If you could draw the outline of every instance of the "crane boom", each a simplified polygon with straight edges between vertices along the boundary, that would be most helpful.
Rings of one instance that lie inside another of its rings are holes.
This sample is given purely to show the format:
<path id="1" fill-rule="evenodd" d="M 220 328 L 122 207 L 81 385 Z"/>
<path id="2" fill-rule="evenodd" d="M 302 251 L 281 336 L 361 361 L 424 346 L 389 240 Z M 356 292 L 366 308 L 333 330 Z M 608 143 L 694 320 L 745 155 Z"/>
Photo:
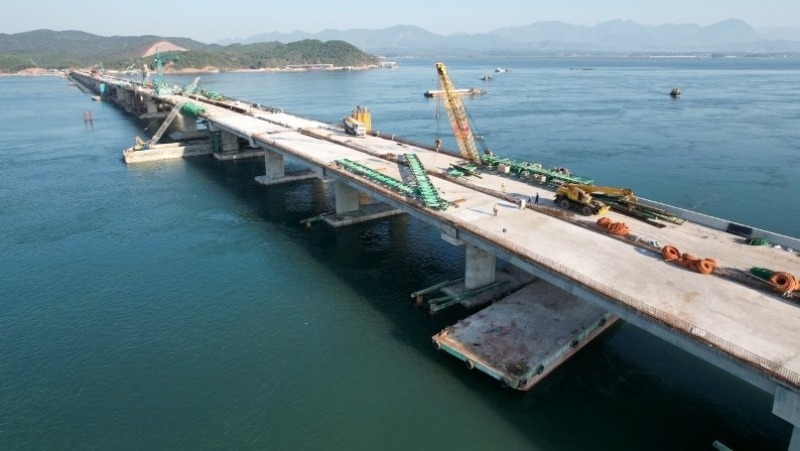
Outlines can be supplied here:
<path id="1" fill-rule="evenodd" d="M 156 132 L 147 143 L 148 148 L 158 142 L 164 133 L 180 112 L 183 105 L 188 101 L 183 101 L 173 106 L 170 112 Z M 197 77 L 184 91 L 187 96 L 193 92 L 197 85 L 201 77 Z"/>
<path id="2" fill-rule="evenodd" d="M 471 162 L 480 163 L 480 157 L 463 103 L 451 80 L 443 63 L 439 62 L 435 65 L 437 70 L 439 81 L 444 92 L 443 100 L 445 108 L 453 130 L 454 136 L 460 151 L 462 157 Z"/>

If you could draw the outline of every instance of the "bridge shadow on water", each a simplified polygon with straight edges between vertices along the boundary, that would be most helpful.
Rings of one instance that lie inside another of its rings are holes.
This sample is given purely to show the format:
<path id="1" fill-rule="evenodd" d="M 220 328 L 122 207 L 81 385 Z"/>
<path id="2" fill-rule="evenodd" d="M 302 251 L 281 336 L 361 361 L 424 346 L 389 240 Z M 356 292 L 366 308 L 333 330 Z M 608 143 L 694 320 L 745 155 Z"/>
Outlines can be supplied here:
<path id="1" fill-rule="evenodd" d="M 262 159 L 220 163 L 210 158 L 186 159 L 186 164 L 249 206 L 252 214 L 269 226 L 270 237 L 294 242 L 366 300 L 393 325 L 391 338 L 431 361 L 454 382 L 462 385 L 528 442 L 526 448 L 547 450 L 628 449 L 711 449 L 715 439 L 734 449 L 784 450 L 788 445 L 792 427 L 771 414 L 772 397 L 683 351 L 628 324 L 619 323 L 572 358 L 528 394 L 502 388 L 498 382 L 476 371 L 468 371 L 460 361 L 432 348 L 431 336 L 470 314 L 457 306 L 433 315 L 415 308 L 408 294 L 438 282 L 463 276 L 463 249 L 444 244 L 435 230 L 413 218 L 400 216 L 336 230 L 316 222 L 309 231 L 300 224 L 302 220 L 334 210 L 333 188 L 318 180 L 266 187 L 253 180 L 264 172 Z"/>

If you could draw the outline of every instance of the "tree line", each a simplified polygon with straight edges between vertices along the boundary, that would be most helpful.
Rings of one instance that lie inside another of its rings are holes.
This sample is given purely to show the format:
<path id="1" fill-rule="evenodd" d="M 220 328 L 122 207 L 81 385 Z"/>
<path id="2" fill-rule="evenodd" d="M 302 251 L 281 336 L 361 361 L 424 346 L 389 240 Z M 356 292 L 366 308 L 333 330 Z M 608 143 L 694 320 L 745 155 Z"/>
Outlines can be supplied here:
<path id="1" fill-rule="evenodd" d="M 176 69 L 215 67 L 221 70 L 271 68 L 277 68 L 297 64 L 332 64 L 338 66 L 361 66 L 378 63 L 377 58 L 344 41 L 322 41 L 310 39 L 289 43 L 273 42 L 222 46 L 213 44 L 204 44 L 190 39 L 150 36 L 123 37 L 119 36 L 105 37 L 77 31 L 66 31 L 39 30 L 14 34 L 0 34 L 0 72 L 12 73 L 35 67 L 58 70 L 77 67 L 101 67 L 114 70 L 141 69 L 144 64 L 154 68 L 153 56 L 142 57 L 146 49 L 161 41 L 166 41 L 188 50 L 184 52 L 165 52 L 160 55 Z"/>

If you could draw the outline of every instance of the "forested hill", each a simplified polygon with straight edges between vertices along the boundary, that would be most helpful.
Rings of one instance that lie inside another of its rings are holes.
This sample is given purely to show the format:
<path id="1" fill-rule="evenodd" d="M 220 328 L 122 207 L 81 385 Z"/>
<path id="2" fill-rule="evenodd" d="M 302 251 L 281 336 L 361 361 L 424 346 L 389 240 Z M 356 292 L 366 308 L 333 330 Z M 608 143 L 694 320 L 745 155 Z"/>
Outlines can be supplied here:
<path id="1" fill-rule="evenodd" d="M 170 61 L 175 70 L 212 67 L 224 70 L 248 68 L 277 68 L 292 64 L 333 64 L 337 66 L 359 66 L 376 64 L 378 59 L 346 42 L 337 40 L 324 42 L 312 39 L 288 43 L 273 42 L 249 44 L 211 45 L 185 38 L 149 36 L 119 36 L 105 37 L 78 31 L 37 30 L 29 32 L 13 34 L 0 34 L 0 72 L 14 73 L 29 68 L 63 69 L 73 67 L 88 67 L 101 65 L 106 69 L 123 70 L 132 67 L 141 68 L 143 64 L 152 65 L 152 57 L 147 51 L 163 45 L 161 55 Z M 178 47 L 185 50 L 166 50 Z"/>

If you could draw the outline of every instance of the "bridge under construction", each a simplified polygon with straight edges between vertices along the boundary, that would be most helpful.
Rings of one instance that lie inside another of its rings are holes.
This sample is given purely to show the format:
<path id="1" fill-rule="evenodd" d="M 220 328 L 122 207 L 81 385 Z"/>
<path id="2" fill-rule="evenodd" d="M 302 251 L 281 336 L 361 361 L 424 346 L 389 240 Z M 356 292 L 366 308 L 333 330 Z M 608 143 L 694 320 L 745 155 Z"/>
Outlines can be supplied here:
<path id="1" fill-rule="evenodd" d="M 789 449 L 800 450 L 800 291 L 794 275 L 800 275 L 800 240 L 646 199 L 637 199 L 643 210 L 658 213 L 639 218 L 624 208 L 612 208 L 599 219 L 555 204 L 560 184 L 591 185 L 593 180 L 489 155 L 477 161 L 441 151 L 438 145 L 428 146 L 373 132 L 357 137 L 339 127 L 250 102 L 210 95 L 193 88 L 162 91 L 137 82 L 72 70 L 71 78 L 139 119 L 171 127 L 180 142 L 167 144 L 141 140 L 122 153 L 127 164 L 212 154 L 217 159 L 263 158 L 265 171 L 257 180 L 266 186 L 308 179 L 330 182 L 335 193 L 335 210 L 309 219 L 306 224 L 322 219 L 335 227 L 397 214 L 408 214 L 439 231 L 444 241 L 464 248 L 465 270 L 463 278 L 421 288 L 410 297 L 433 312 L 458 304 L 471 308 L 488 306 L 432 337 L 434 346 L 512 388 L 526 391 L 620 318 L 689 352 L 774 395 L 773 413 L 795 426 Z M 291 174 L 284 169 L 286 158 L 304 165 L 309 170 Z M 498 261 L 507 262 L 512 270 L 498 271 Z"/>

